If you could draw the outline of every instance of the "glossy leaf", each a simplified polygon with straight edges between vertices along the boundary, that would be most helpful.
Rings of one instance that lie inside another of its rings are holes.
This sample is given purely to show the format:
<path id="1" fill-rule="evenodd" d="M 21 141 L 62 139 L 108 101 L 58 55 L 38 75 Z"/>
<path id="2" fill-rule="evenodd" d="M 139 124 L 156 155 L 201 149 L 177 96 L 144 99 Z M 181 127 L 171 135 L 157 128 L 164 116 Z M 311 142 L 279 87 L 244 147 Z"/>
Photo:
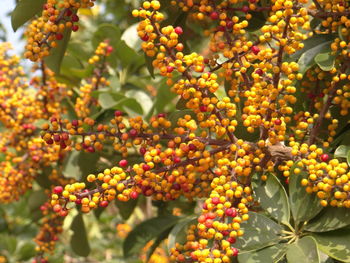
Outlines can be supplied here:
<path id="1" fill-rule="evenodd" d="M 179 219 L 178 217 L 170 215 L 162 215 L 164 216 L 154 218 L 144 221 L 138 225 L 130 232 L 126 238 L 123 243 L 123 247 L 124 257 L 128 257 L 139 254 L 142 248 L 151 240 L 157 237 L 164 231 L 173 226 Z"/>
<path id="2" fill-rule="evenodd" d="M 315 239 L 317 243 L 318 248 L 323 252 L 329 256 L 335 259 L 339 260 L 343 262 L 350 262 L 350 229 L 340 229 L 338 230 L 316 234 L 311 234 Z"/>
<path id="3" fill-rule="evenodd" d="M 146 55 L 146 52 L 144 56 L 145 60 L 146 66 L 148 70 L 148 71 L 153 79 L 155 78 L 154 72 L 154 68 L 152 64 L 153 58 Z"/>
<path id="4" fill-rule="evenodd" d="M 249 220 L 241 223 L 241 227 L 244 231 L 244 235 L 238 239 L 235 245 L 240 251 L 254 251 L 269 246 L 276 244 L 280 241 L 280 234 L 282 230 L 282 227 L 267 217 L 261 214 L 253 212 L 249 212 Z"/>
<path id="5" fill-rule="evenodd" d="M 191 224 L 196 224 L 197 220 L 197 216 L 188 216 L 180 221 L 174 226 L 169 234 L 168 239 L 168 250 L 170 251 L 171 248 L 175 247 L 175 244 L 178 243 L 183 244 L 186 239 L 186 231 Z"/>
<path id="6" fill-rule="evenodd" d="M 335 63 L 336 55 L 332 55 L 331 52 L 324 52 L 326 53 L 321 53 L 316 55 L 315 60 L 316 64 L 323 70 L 325 71 L 329 71 L 333 68 Z"/>
<path id="7" fill-rule="evenodd" d="M 66 51 L 71 34 L 71 29 L 67 28 L 66 28 L 63 33 L 63 38 L 64 39 L 57 41 L 57 47 L 51 49 L 50 54 L 48 57 L 44 58 L 44 60 L 47 66 L 53 71 L 58 74 L 60 71 L 61 64 Z"/>
<path id="8" fill-rule="evenodd" d="M 325 207 L 319 215 L 312 220 L 305 226 L 305 230 L 307 230 L 313 232 L 323 232 L 335 230 L 346 226 L 350 225 L 350 212 L 348 208 L 329 207 Z"/>
<path id="9" fill-rule="evenodd" d="M 339 158 L 339 157 L 343 158 L 347 158 L 348 156 L 348 154 L 350 150 L 350 146 L 346 145 L 341 145 L 335 150 L 334 157 Z"/>
<path id="10" fill-rule="evenodd" d="M 27 242 L 29 243 L 24 243 L 18 250 L 16 253 L 16 256 L 19 261 L 24 261 L 28 260 L 33 257 L 34 257 L 36 253 L 35 249 L 35 245 L 32 243 Z"/>
<path id="11" fill-rule="evenodd" d="M 328 47 L 332 42 L 333 41 L 328 41 L 326 42 L 321 42 L 316 45 L 303 53 L 300 57 L 298 61 L 299 69 L 299 73 L 303 74 L 311 67 L 315 64 L 315 60 L 314 60 L 317 54 L 318 54 L 323 50 Z"/>
<path id="12" fill-rule="evenodd" d="M 241 263 L 274 263 L 276 262 L 284 256 L 286 251 L 286 246 L 283 244 L 277 244 L 272 246 L 271 246 L 258 250 L 250 252 L 243 253 L 239 253 L 238 256 L 238 262 Z"/>
<path id="13" fill-rule="evenodd" d="M 130 199 L 129 201 L 125 202 L 120 201 L 116 199 L 115 203 L 118 208 L 119 213 L 124 220 L 126 220 L 130 217 L 134 210 L 137 205 L 138 200 L 136 199 Z"/>
<path id="14" fill-rule="evenodd" d="M 155 240 L 151 247 L 148 249 L 147 254 L 147 258 L 146 262 L 149 262 L 150 259 L 156 249 L 161 243 L 163 241 L 167 238 L 169 234 L 172 229 L 172 227 L 170 227 L 164 231 L 160 234 L 158 236 Z"/>
<path id="15" fill-rule="evenodd" d="M 87 257 L 89 255 L 90 251 L 90 247 L 86 231 L 85 226 L 82 215 L 78 214 L 74 219 L 71 226 L 71 230 L 74 232 L 72 236 L 70 241 L 70 245 L 73 251 L 78 255 L 83 257 Z"/>
<path id="16" fill-rule="evenodd" d="M 15 8 L 12 12 L 11 17 L 11 22 L 13 30 L 15 31 L 25 23 L 35 16 L 38 13 L 42 11 L 42 7 L 46 2 L 46 0 L 22 0 L 20 1 L 19 1 Z"/>
<path id="17" fill-rule="evenodd" d="M 290 209 L 289 204 L 288 197 L 284 188 L 279 181 L 273 174 L 269 174 L 267 181 L 263 181 L 255 176 L 252 183 L 253 188 L 258 201 L 263 209 L 269 213 L 273 218 L 280 222 L 289 222 L 290 216 Z"/>
<path id="18" fill-rule="evenodd" d="M 103 41 L 108 40 L 111 45 L 115 47 L 120 41 L 121 37 L 121 33 L 119 28 L 117 26 L 110 24 L 101 24 L 93 35 L 92 40 L 93 47 L 96 48 L 99 44 L 99 43 Z"/>
<path id="19" fill-rule="evenodd" d="M 287 248 L 287 255 L 286 253 L 288 263 L 319 263 L 320 261 L 316 243 L 314 239 L 311 237 L 304 237 L 302 238 L 296 242 L 288 245 Z"/>
<path id="20" fill-rule="evenodd" d="M 305 189 L 301 184 L 301 180 L 308 176 L 302 172 L 298 174 L 294 174 L 294 170 L 298 165 L 291 166 L 291 171 L 289 183 L 289 195 L 290 205 L 292 213 L 294 220 L 298 223 L 302 221 L 307 221 L 311 219 L 317 215 L 323 208 L 320 204 L 319 200 L 315 194 L 308 194 Z"/>

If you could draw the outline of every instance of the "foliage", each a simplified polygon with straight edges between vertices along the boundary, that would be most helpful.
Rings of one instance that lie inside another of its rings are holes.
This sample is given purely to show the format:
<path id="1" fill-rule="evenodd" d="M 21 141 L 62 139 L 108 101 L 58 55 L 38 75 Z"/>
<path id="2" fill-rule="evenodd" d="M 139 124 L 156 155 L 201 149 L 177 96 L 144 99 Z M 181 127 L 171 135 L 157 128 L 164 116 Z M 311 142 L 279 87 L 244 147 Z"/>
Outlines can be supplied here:
<path id="1" fill-rule="evenodd" d="M 0 43 L 0 215 L 0 262 L 62 262 L 78 260 L 86 262 L 204 262 L 211 263 L 234 262 L 290 262 L 350 262 L 350 143 L 349 139 L 350 75 L 350 3 L 342 0 L 258 0 L 203 1 L 191 0 L 171 1 L 105 0 L 20 0 L 10 16 L 13 30 L 26 26 L 24 57 L 32 61 L 30 68 L 10 52 L 9 43 Z"/>

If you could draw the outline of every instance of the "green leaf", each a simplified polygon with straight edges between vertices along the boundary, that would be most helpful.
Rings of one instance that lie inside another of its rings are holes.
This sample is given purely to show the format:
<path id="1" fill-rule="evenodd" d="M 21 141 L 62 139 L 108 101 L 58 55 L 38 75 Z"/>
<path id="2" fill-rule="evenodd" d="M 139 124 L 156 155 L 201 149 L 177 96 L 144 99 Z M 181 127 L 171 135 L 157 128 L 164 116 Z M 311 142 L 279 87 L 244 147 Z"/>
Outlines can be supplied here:
<path id="1" fill-rule="evenodd" d="M 74 232 L 72 236 L 70 241 L 70 245 L 73 251 L 78 255 L 83 257 L 87 257 L 88 256 L 90 252 L 90 248 L 84 223 L 83 218 L 81 214 L 78 214 L 74 219 L 71 226 L 71 230 Z"/>
<path id="2" fill-rule="evenodd" d="M 103 109 L 109 109 L 117 105 L 118 103 L 121 99 L 126 98 L 122 95 L 117 93 L 112 93 L 102 92 L 104 93 L 100 93 L 98 97 L 98 101 L 100 105 Z"/>
<path id="3" fill-rule="evenodd" d="M 280 259 L 285 255 L 286 247 L 284 244 L 276 244 L 276 245 L 268 247 L 258 250 L 250 252 L 243 253 L 239 253 L 238 258 L 238 262 L 241 263 L 272 263 L 276 262 Z"/>
<path id="4" fill-rule="evenodd" d="M 108 40 L 111 45 L 115 47 L 120 41 L 121 37 L 121 33 L 119 28 L 117 26 L 110 24 L 101 24 L 93 35 L 92 40 L 93 47 L 95 48 L 102 42 L 106 40 Z"/>
<path id="5" fill-rule="evenodd" d="M 318 216 L 313 219 L 305 226 L 305 230 L 307 230 L 313 232 L 323 232 L 335 230 L 344 227 L 348 225 L 350 225 L 350 210 L 347 208 L 329 207 L 325 207 L 322 211 Z"/>
<path id="6" fill-rule="evenodd" d="M 146 55 L 146 52 L 144 55 L 146 66 L 148 70 L 148 71 L 153 79 L 155 78 L 154 72 L 154 68 L 152 64 L 153 58 Z"/>
<path id="7" fill-rule="evenodd" d="M 17 245 L 17 241 L 16 237 L 8 235 L 9 234 L 2 234 L 4 235 L 0 235 L 0 252 L 3 248 L 4 249 L 8 251 L 12 254 L 16 251 Z"/>
<path id="8" fill-rule="evenodd" d="M 316 55 L 326 48 L 329 47 L 332 42 L 333 41 L 328 41 L 326 42 L 321 42 L 316 45 L 303 53 L 299 59 L 298 61 L 299 69 L 299 73 L 303 74 L 311 67 L 315 64 L 315 59 Z"/>
<path id="9" fill-rule="evenodd" d="M 28 242 L 28 243 L 23 244 L 16 253 L 16 255 L 19 261 L 25 261 L 35 256 L 36 252 L 35 249 L 35 245 L 31 243 Z"/>
<path id="10" fill-rule="evenodd" d="M 350 149 L 347 154 L 347 162 L 350 167 Z"/>
<path id="11" fill-rule="evenodd" d="M 132 98 L 126 98 L 122 100 L 114 107 L 118 109 L 121 108 L 130 116 L 137 115 L 141 115 L 143 114 L 143 110 L 141 106 L 137 101 L 136 99 Z"/>
<path id="12" fill-rule="evenodd" d="M 265 247 L 270 246 L 276 244 L 280 241 L 280 235 L 283 228 L 278 224 L 264 215 L 253 212 L 249 212 L 249 220 L 241 223 L 241 227 L 244 231 L 244 235 L 238 239 L 236 243 L 235 242 L 235 247 L 242 251 L 253 251 L 261 249 Z"/>
<path id="13" fill-rule="evenodd" d="M 143 63 L 144 62 L 143 59 L 145 59 L 138 54 L 131 48 L 126 44 L 124 40 L 123 40 L 119 42 L 115 48 L 116 55 L 119 60 L 121 61 L 122 65 L 124 68 L 132 64 L 136 61 L 139 61 L 139 63 Z"/>
<path id="14" fill-rule="evenodd" d="M 142 42 L 137 32 L 137 28 L 139 24 L 140 23 L 135 23 L 127 28 L 123 33 L 121 37 L 121 40 L 124 40 L 127 45 L 134 50 L 138 51 L 139 50 L 141 49 L 141 42 Z"/>
<path id="15" fill-rule="evenodd" d="M 127 236 L 123 243 L 123 252 L 125 257 L 130 257 L 130 256 L 139 254 L 142 248 L 151 240 L 159 236 L 162 232 L 171 227 L 180 219 L 180 218 L 172 215 L 165 215 L 160 217 L 156 217 L 145 221 L 136 226 Z"/>
<path id="16" fill-rule="evenodd" d="M 317 247 L 323 252 L 329 256 L 335 259 L 339 260 L 343 262 L 350 262 L 350 229 L 340 229 L 338 230 L 316 234 L 311 234 L 315 239 L 317 243 Z"/>
<path id="17" fill-rule="evenodd" d="M 304 237 L 292 244 L 288 245 L 287 250 L 287 259 L 288 263 L 319 263 L 320 261 L 316 243 L 314 239 L 311 237 Z"/>
<path id="18" fill-rule="evenodd" d="M 266 21 L 266 17 L 265 17 L 263 12 L 251 12 L 249 13 L 253 16 L 252 17 L 249 21 L 249 23 L 246 29 L 248 30 L 246 31 L 252 32 L 256 31 L 261 28 L 261 27 L 265 25 Z"/>
<path id="19" fill-rule="evenodd" d="M 316 64 L 323 70 L 325 71 L 329 71 L 333 68 L 335 63 L 336 55 L 332 55 L 331 52 L 326 52 L 324 53 L 320 53 L 316 55 L 315 60 Z"/>
<path id="20" fill-rule="evenodd" d="M 290 205 L 292 213 L 294 220 L 298 223 L 309 220 L 316 216 L 323 208 L 320 204 L 319 200 L 315 194 L 308 194 L 305 189 L 301 184 L 301 180 L 307 177 L 307 173 L 306 175 L 304 171 L 298 174 L 294 174 L 294 170 L 297 166 L 298 168 L 297 163 L 291 167 L 290 173 L 289 190 L 289 195 Z"/>
<path id="21" fill-rule="evenodd" d="M 37 209 L 47 201 L 48 201 L 48 197 L 47 194 L 45 194 L 44 190 L 39 190 L 31 192 L 28 201 L 28 205 L 30 209 L 31 210 L 35 210 Z"/>
<path id="22" fill-rule="evenodd" d="M 197 216 L 192 216 L 189 216 L 181 220 L 174 226 L 169 234 L 168 239 L 168 250 L 170 251 L 171 248 L 174 248 L 176 243 L 178 243 L 183 244 L 186 240 L 187 233 L 186 232 L 188 228 L 191 224 L 196 224 L 197 218 Z"/>
<path id="23" fill-rule="evenodd" d="M 182 110 L 187 109 L 186 106 L 187 100 L 185 100 L 185 99 L 181 97 L 176 104 L 176 109 L 178 110 Z"/>
<path id="24" fill-rule="evenodd" d="M 35 16 L 38 13 L 42 10 L 43 6 L 46 2 L 46 0 L 20 0 L 11 14 L 11 22 L 13 30 L 15 31 L 25 23 Z"/>
<path id="25" fill-rule="evenodd" d="M 63 166 L 64 167 L 62 172 L 64 176 L 74 178 L 80 181 L 82 174 L 79 164 L 78 166 L 79 155 L 81 153 L 77 151 L 74 151 L 70 153 L 70 155 L 65 160 Z"/>
<path id="26" fill-rule="evenodd" d="M 169 227 L 169 228 L 162 232 L 156 239 L 150 248 L 148 249 L 147 254 L 147 258 L 146 262 L 149 262 L 149 260 L 158 246 L 160 245 L 162 241 L 166 239 L 172 229 L 172 227 Z"/>
<path id="27" fill-rule="evenodd" d="M 258 201 L 264 210 L 265 210 L 275 219 L 280 222 L 289 222 L 290 216 L 290 209 L 289 204 L 288 197 L 284 188 L 279 181 L 273 174 L 269 174 L 267 181 L 263 181 L 255 176 L 254 175 L 252 185 Z"/>
<path id="28" fill-rule="evenodd" d="M 47 66 L 53 71 L 58 74 L 60 71 L 61 64 L 65 54 L 71 34 L 71 30 L 70 28 L 66 28 L 63 33 L 63 39 L 58 41 L 57 42 L 57 47 L 51 49 L 50 54 L 48 57 L 44 58 L 44 60 Z"/>
<path id="29" fill-rule="evenodd" d="M 119 213 L 124 220 L 126 220 L 130 217 L 134 210 L 137 205 L 138 201 L 138 199 L 134 200 L 135 199 L 130 199 L 129 201 L 125 202 L 119 201 L 117 198 L 115 202 L 118 209 Z"/>
<path id="30" fill-rule="evenodd" d="M 339 158 L 339 157 L 343 158 L 347 158 L 348 156 L 348 154 L 350 150 L 350 146 L 346 145 L 341 145 L 335 150 L 334 157 Z"/>

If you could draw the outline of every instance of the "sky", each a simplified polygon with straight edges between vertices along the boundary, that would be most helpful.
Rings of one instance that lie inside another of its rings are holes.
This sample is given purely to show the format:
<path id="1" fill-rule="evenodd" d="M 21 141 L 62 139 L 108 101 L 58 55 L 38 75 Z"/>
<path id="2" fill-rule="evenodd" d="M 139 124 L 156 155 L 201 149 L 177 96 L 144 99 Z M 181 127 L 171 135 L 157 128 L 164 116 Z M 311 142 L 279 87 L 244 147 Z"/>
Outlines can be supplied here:
<path id="1" fill-rule="evenodd" d="M 7 31 L 7 41 L 12 43 L 15 53 L 19 54 L 23 51 L 24 43 L 23 41 L 20 41 L 20 37 L 22 33 L 22 29 L 17 30 L 17 32 L 13 32 L 13 30 L 11 26 L 11 19 L 8 15 L 15 7 L 15 0 L 0 0 L 0 20 L 1 22 L 5 27 Z"/>

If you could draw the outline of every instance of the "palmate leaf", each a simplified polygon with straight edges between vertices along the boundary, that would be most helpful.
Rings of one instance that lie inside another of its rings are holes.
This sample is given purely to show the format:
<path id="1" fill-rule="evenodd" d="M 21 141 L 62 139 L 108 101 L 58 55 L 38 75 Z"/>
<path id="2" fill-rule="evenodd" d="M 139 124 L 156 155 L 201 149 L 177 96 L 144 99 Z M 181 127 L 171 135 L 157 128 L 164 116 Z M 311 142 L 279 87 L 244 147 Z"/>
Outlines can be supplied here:
<path id="1" fill-rule="evenodd" d="M 287 255 L 286 253 L 288 263 L 319 263 L 320 261 L 316 243 L 314 239 L 311 237 L 304 237 L 302 238 L 296 242 L 288 245 L 287 248 Z"/>
<path id="2" fill-rule="evenodd" d="M 277 244 L 272 246 L 271 246 L 258 250 L 250 252 L 243 253 L 239 253 L 238 258 L 238 262 L 241 263 L 274 263 L 276 262 L 284 256 L 286 252 L 286 248 L 285 244 Z"/>
<path id="3" fill-rule="evenodd" d="M 253 178 L 252 184 L 256 197 L 257 195 L 257 200 L 265 211 L 266 211 L 275 219 L 280 222 L 289 222 L 290 216 L 290 210 L 288 197 L 283 186 L 282 186 L 277 177 L 272 174 L 269 174 L 267 180 L 268 181 L 262 181 L 256 174 Z"/>
<path id="4" fill-rule="evenodd" d="M 308 176 L 302 172 L 298 174 L 294 173 L 294 169 L 297 167 L 297 163 L 291 167 L 291 171 L 289 185 L 289 195 L 290 205 L 293 217 L 296 222 L 299 223 L 303 221 L 307 221 L 311 219 L 317 215 L 323 208 L 320 204 L 319 199 L 315 194 L 308 194 L 305 189 L 301 184 L 301 180 Z"/>
<path id="5" fill-rule="evenodd" d="M 130 257 L 130 256 L 139 254 L 141 250 L 149 241 L 158 237 L 162 233 L 168 229 L 174 226 L 179 219 L 180 218 L 172 215 L 162 215 L 164 216 L 152 218 L 143 222 L 138 225 L 130 232 L 126 238 L 123 243 L 123 252 L 125 257 Z"/>

